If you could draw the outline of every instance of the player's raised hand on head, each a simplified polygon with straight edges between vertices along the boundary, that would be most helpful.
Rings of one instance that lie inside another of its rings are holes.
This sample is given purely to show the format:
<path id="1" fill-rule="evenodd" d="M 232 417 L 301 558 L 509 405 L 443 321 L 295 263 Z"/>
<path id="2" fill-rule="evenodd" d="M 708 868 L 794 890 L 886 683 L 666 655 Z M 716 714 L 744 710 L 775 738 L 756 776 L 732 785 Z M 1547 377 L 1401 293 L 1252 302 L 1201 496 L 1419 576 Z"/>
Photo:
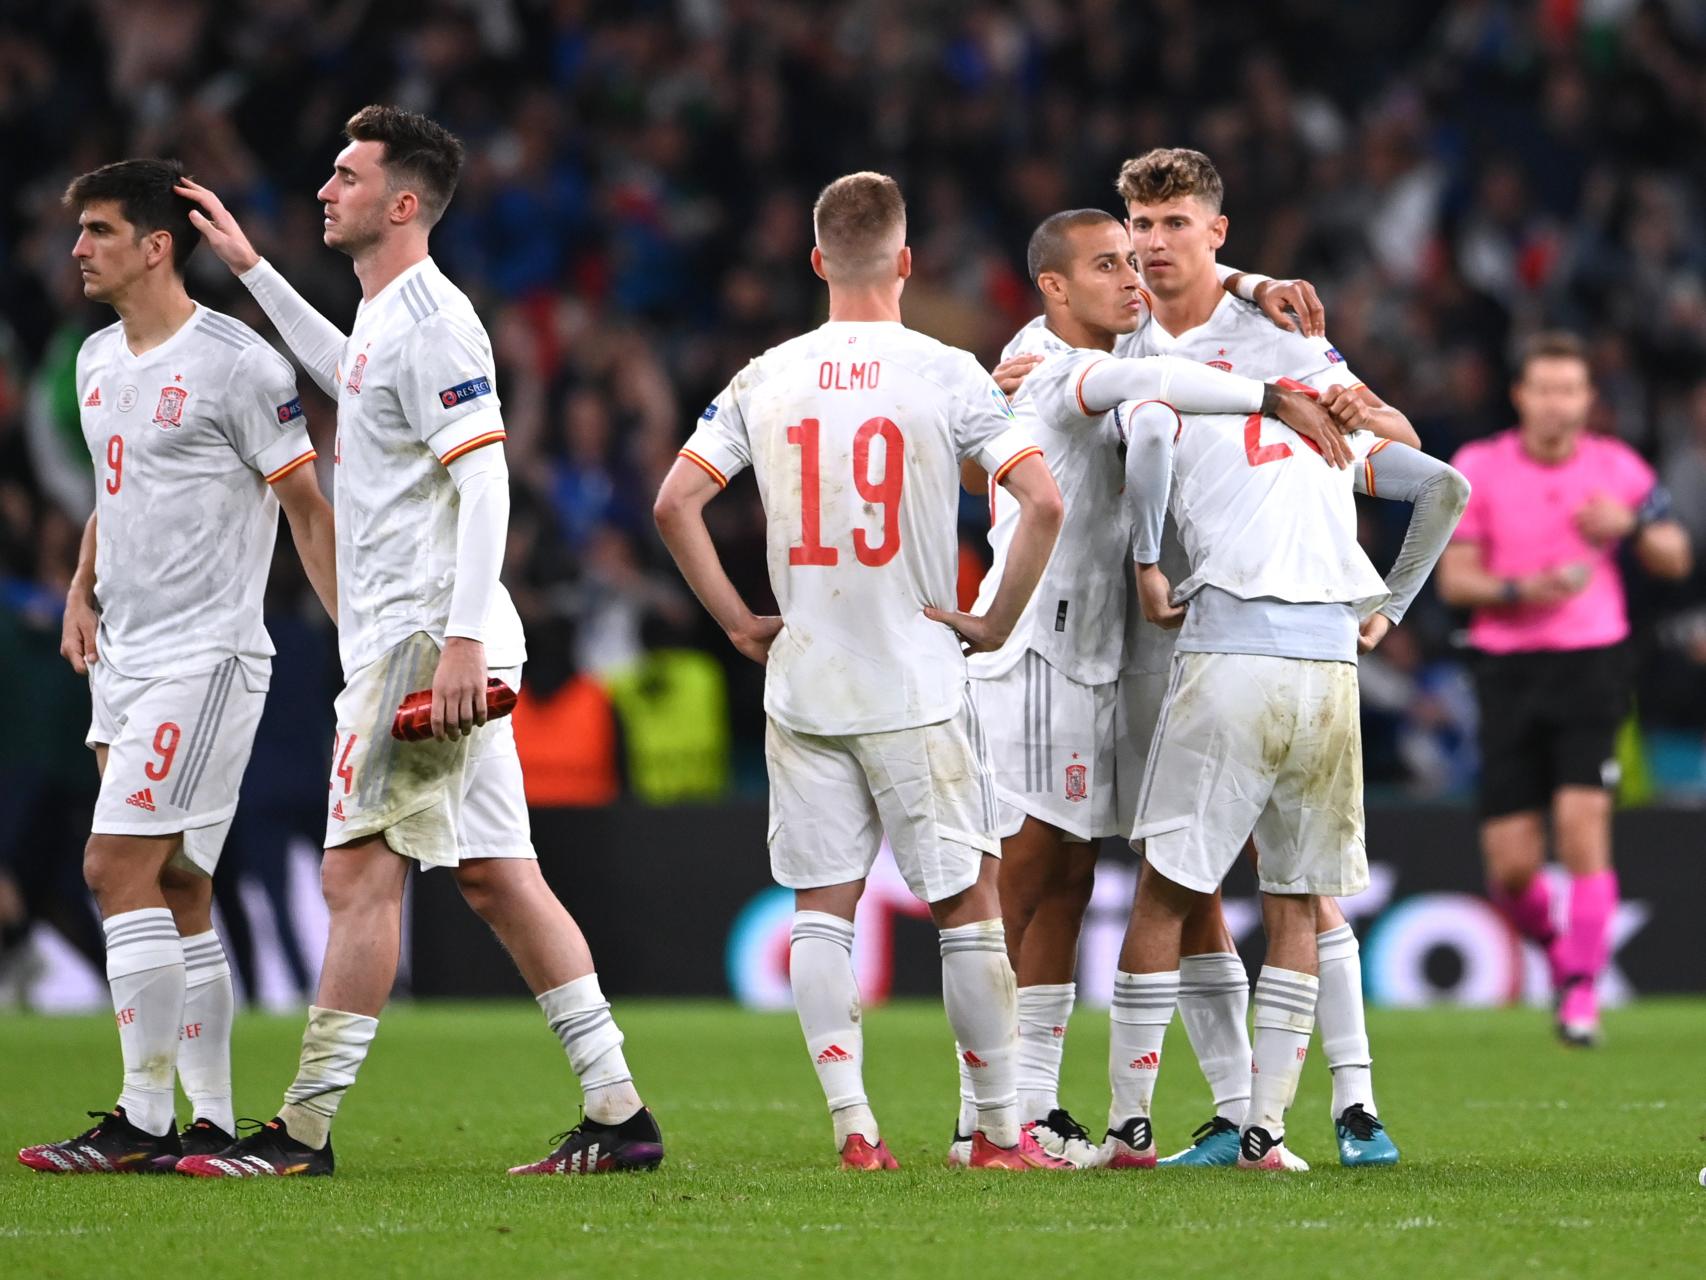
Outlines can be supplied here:
<path id="1" fill-rule="evenodd" d="M 1016 393 L 1026 376 L 1041 363 L 1043 356 L 1033 353 L 1026 353 L 1009 357 L 996 366 L 991 375 L 992 379 L 1003 393 L 1010 397 Z"/>
<path id="2" fill-rule="evenodd" d="M 1349 465 L 1353 456 L 1340 428 L 1321 403 L 1311 396 L 1288 388 L 1270 387 L 1271 395 L 1264 409 L 1291 427 L 1314 444 L 1329 465 L 1340 468 Z"/>
<path id="3" fill-rule="evenodd" d="M 1187 613 L 1187 606 L 1173 604 L 1171 583 L 1158 565 L 1140 565 L 1136 565 L 1136 581 L 1140 605 L 1145 619 L 1152 624 L 1165 630 L 1175 630 L 1182 626 Z"/>
<path id="4" fill-rule="evenodd" d="M 770 648 L 783 626 L 783 619 L 779 616 L 767 615 L 763 616 L 753 615 L 741 630 L 729 633 L 730 640 L 740 653 L 761 665 L 766 665 Z"/>
<path id="5" fill-rule="evenodd" d="M 1319 337 L 1325 334 L 1324 308 L 1316 290 L 1307 280 L 1270 280 L 1256 286 L 1254 300 L 1266 316 L 1278 327 L 1310 337 Z M 1295 322 L 1287 312 L 1297 317 Z"/>
<path id="6" fill-rule="evenodd" d="M 68 594 L 62 626 L 62 640 L 59 652 L 70 664 L 78 675 L 87 675 L 89 667 L 98 661 L 96 642 L 98 618 L 91 592 L 83 587 L 74 584 Z"/>
<path id="7" fill-rule="evenodd" d="M 927 607 L 922 612 L 931 620 L 950 627 L 961 639 L 968 653 L 989 652 L 1000 648 L 1007 638 L 1007 634 L 998 632 L 985 616 Z"/>
<path id="8" fill-rule="evenodd" d="M 261 259 L 236 220 L 213 192 L 190 179 L 182 178 L 174 189 L 177 194 L 193 202 L 197 207 L 189 212 L 189 219 L 218 258 L 235 273 L 242 275 Z"/>
<path id="9" fill-rule="evenodd" d="M 446 637 L 432 685 L 431 727 L 434 739 L 455 741 L 487 721 L 487 672 L 483 642 L 463 637 Z"/>
<path id="10" fill-rule="evenodd" d="M 1380 644 L 1390 629 L 1391 621 L 1384 615 L 1377 612 L 1364 621 L 1360 627 L 1357 647 L 1359 654 L 1369 653 Z"/>

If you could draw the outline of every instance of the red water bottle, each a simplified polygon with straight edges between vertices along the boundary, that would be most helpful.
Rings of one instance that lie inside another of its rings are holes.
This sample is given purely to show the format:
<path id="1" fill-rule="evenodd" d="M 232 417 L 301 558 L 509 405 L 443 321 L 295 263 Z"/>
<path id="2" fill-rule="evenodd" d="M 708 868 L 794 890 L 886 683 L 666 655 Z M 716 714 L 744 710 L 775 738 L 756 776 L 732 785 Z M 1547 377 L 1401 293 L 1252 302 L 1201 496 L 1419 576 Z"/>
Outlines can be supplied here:
<path id="1" fill-rule="evenodd" d="M 406 742 L 415 742 L 431 738 L 432 690 L 426 689 L 410 693 L 401 701 L 395 713 L 391 733 L 394 738 Z M 510 714 L 517 701 L 517 693 L 497 677 L 489 677 L 487 684 L 487 720 L 493 720 Z"/>

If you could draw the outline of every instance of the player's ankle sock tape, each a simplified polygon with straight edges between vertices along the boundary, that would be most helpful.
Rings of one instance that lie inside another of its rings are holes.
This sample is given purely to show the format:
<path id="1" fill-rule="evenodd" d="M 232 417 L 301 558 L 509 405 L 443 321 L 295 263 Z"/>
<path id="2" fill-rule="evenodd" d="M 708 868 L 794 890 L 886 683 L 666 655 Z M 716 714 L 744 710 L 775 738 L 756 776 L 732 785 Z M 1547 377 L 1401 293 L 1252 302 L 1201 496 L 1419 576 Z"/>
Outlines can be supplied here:
<path id="1" fill-rule="evenodd" d="M 230 1059 L 230 1041 L 235 1009 L 230 969 L 217 932 L 210 930 L 184 939 L 186 986 L 178 1059 L 178 1073 L 194 1119 L 208 1119 L 227 1132 L 234 1132 Z"/>
<path id="2" fill-rule="evenodd" d="M 1065 1036 L 1075 1001 L 1075 983 L 1037 984 L 1018 988 L 1017 995 L 1019 1041 L 1016 1083 L 1020 1100 L 1021 1120 L 1042 1119 L 1058 1105 L 1058 1091 Z"/>
<path id="3" fill-rule="evenodd" d="M 308 1021 L 303 1038 L 298 1075 L 286 1091 L 280 1114 L 291 1136 L 311 1147 L 322 1148 L 328 1139 L 330 1125 L 345 1093 L 354 1081 L 375 1036 L 378 1018 L 310 1005 Z"/>
<path id="4" fill-rule="evenodd" d="M 585 1092 L 633 1080 L 621 1051 L 624 1038 L 601 991 L 596 973 L 592 973 L 541 994 L 537 1000 L 552 1030 L 558 1037 Z"/>
<path id="5" fill-rule="evenodd" d="M 1243 1121 L 1251 1088 L 1250 1065 L 1252 1050 L 1248 1026 L 1249 978 L 1243 963 L 1237 953 L 1221 952 L 1182 957 L 1180 966 L 1179 1013 L 1193 1051 L 1214 1098 L 1217 1113 L 1235 1124 Z"/>

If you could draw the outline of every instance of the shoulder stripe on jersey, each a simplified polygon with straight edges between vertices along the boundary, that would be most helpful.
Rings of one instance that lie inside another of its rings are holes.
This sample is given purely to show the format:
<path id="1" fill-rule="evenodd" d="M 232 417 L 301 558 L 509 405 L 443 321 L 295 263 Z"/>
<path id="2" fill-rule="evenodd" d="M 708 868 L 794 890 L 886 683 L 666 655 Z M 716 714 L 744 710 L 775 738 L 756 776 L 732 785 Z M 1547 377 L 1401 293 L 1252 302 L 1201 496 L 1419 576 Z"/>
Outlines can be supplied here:
<path id="1" fill-rule="evenodd" d="M 483 446 L 506 440 L 506 432 L 500 429 L 481 434 L 452 448 L 440 458 L 441 463 L 447 466 L 455 460 Z"/>
<path id="2" fill-rule="evenodd" d="M 204 324 L 198 326 L 198 332 L 237 351 L 243 351 L 250 343 L 243 341 L 234 335 Z"/>
<path id="3" fill-rule="evenodd" d="M 253 331 L 223 317 L 207 313 L 203 318 L 198 327 L 211 335 L 221 335 L 244 346 L 251 345 L 261 339 Z"/>
<path id="4" fill-rule="evenodd" d="M 421 278 L 417 275 L 403 286 L 402 293 L 416 322 L 420 322 L 438 310 L 437 302 L 427 291 Z"/>
<path id="5" fill-rule="evenodd" d="M 1084 381 L 1090 371 L 1105 361 L 1097 360 L 1086 365 L 1076 381 L 1074 389 L 1075 400 L 1081 413 L 1086 416 L 1097 416 L 1085 404 L 1082 393 Z"/>
<path id="6" fill-rule="evenodd" d="M 309 450 L 264 477 L 266 483 L 273 484 L 303 465 L 316 459 L 318 453 L 311 447 Z"/>
<path id="7" fill-rule="evenodd" d="M 698 466 L 703 470 L 722 488 L 726 488 L 728 484 L 728 479 L 721 471 L 704 458 L 693 451 L 688 449 L 681 449 L 678 456 Z"/>
<path id="8" fill-rule="evenodd" d="M 992 479 L 995 484 L 999 484 L 1010 471 L 1020 462 L 1032 456 L 1043 457 L 1043 451 L 1039 446 L 1030 445 L 1008 459 L 997 471 Z"/>
<path id="9" fill-rule="evenodd" d="M 422 317 L 418 308 L 410 296 L 407 283 L 399 289 L 399 297 L 409 312 L 413 320 L 418 324 Z"/>
<path id="10" fill-rule="evenodd" d="M 259 337 L 248 326 L 244 325 L 232 318 L 216 312 L 204 310 L 199 322 L 205 325 L 215 325 L 241 336 L 252 338 Z"/>

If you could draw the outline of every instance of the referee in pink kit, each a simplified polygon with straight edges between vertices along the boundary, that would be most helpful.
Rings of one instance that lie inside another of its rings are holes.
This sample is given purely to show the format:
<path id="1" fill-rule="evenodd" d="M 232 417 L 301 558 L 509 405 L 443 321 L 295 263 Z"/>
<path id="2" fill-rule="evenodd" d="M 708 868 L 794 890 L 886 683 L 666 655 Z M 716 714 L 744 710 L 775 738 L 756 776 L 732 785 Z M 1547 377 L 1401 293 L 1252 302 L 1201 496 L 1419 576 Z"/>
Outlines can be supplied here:
<path id="1" fill-rule="evenodd" d="M 1512 393 L 1518 425 L 1461 449 L 1452 464 L 1471 481 L 1473 496 L 1438 569 L 1439 593 L 1447 603 L 1473 610 L 1470 629 L 1480 710 L 1482 846 L 1494 903 L 1516 931 L 1546 948 L 1556 995 L 1559 1037 L 1568 1045 L 1593 1046 L 1600 1035 L 1595 982 L 1607 963 L 1609 931 L 1619 897 L 1611 859 L 1612 791 L 1618 779 L 1613 740 L 1628 709 L 1632 675 L 1624 588 L 1617 561 L 1618 545 L 1631 536 L 1640 565 L 1657 576 L 1682 579 L 1691 569 L 1686 531 L 1667 515 L 1668 499 L 1650 467 L 1623 441 L 1585 431 L 1595 395 L 1584 345 L 1568 333 L 1542 333 L 1524 348 Z M 1559 858 L 1571 877 L 1563 929 L 1557 930 L 1543 867 L 1548 806 Z"/>

